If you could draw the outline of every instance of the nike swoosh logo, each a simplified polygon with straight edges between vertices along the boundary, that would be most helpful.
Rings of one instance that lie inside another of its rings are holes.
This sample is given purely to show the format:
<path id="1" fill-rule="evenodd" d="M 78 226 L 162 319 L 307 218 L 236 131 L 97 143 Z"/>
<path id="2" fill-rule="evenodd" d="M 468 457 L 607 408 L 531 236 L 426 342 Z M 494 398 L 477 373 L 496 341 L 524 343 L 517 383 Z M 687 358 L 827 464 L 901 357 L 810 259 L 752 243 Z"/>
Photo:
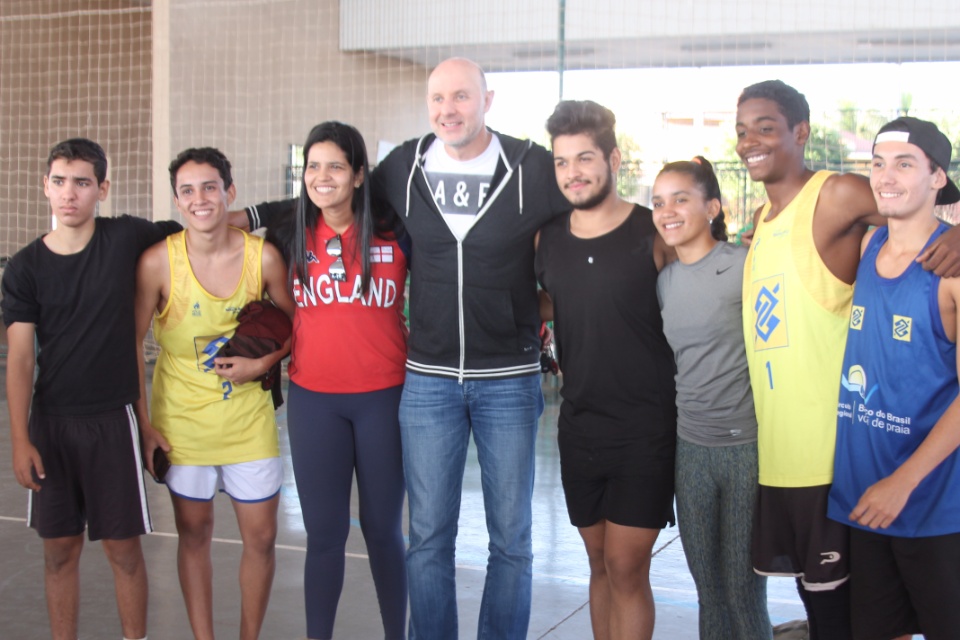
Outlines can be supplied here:
<path id="1" fill-rule="evenodd" d="M 725 272 L 729 270 L 733 266 L 728 266 L 727 268 L 721 269 L 718 268 L 716 271 L 716 275 L 720 275 Z"/>

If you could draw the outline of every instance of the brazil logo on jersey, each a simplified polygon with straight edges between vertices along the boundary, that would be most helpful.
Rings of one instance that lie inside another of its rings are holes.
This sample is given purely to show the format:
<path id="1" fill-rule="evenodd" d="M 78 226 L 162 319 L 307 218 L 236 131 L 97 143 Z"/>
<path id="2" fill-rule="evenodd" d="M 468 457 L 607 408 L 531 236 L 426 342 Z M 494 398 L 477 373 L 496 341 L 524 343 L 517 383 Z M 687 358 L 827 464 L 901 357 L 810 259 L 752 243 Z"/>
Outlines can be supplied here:
<path id="1" fill-rule="evenodd" d="M 911 342 L 912 318 L 893 314 L 893 339 L 906 342 Z"/>
<path id="2" fill-rule="evenodd" d="M 853 330 L 860 330 L 862 329 L 865 312 L 865 308 L 863 306 L 853 305 L 851 311 L 851 315 L 849 328 Z"/>
<path id="3" fill-rule="evenodd" d="M 228 340 L 226 336 L 221 335 L 219 336 L 203 336 L 194 338 L 195 349 L 197 356 L 197 367 L 200 372 L 205 373 L 213 371 L 215 365 L 214 361 L 219 351 Z"/>
<path id="4" fill-rule="evenodd" d="M 844 389 L 859 394 L 866 404 L 870 398 L 877 389 L 879 385 L 875 384 L 868 390 L 868 382 L 866 372 L 861 365 L 853 364 L 846 373 L 842 374 L 841 383 Z"/>
<path id="5" fill-rule="evenodd" d="M 757 351 L 788 346 L 788 338 L 785 309 L 785 292 L 783 275 L 780 274 L 752 282 L 750 299 L 754 314 L 754 347 Z"/>

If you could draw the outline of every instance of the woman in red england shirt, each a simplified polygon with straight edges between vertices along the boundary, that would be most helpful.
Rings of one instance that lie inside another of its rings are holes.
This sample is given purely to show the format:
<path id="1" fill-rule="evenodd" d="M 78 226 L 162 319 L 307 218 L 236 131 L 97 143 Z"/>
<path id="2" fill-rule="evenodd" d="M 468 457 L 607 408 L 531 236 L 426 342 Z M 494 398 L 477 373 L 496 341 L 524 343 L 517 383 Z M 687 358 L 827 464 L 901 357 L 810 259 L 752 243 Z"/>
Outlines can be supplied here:
<path id="1" fill-rule="evenodd" d="M 304 579 L 308 639 L 330 639 L 344 575 L 345 545 L 351 525 L 350 498 L 354 470 L 359 492 L 359 524 L 365 538 L 386 639 L 405 638 L 406 598 L 405 547 L 401 526 L 404 491 L 398 411 L 405 371 L 407 329 L 403 314 L 407 259 L 398 241 L 403 234 L 399 220 L 387 220 L 373 211 L 368 183 L 369 170 L 364 139 L 354 127 L 337 122 L 325 122 L 313 128 L 304 144 L 304 173 L 295 218 L 284 243 L 296 302 L 287 421 L 295 476 L 308 539 Z"/>

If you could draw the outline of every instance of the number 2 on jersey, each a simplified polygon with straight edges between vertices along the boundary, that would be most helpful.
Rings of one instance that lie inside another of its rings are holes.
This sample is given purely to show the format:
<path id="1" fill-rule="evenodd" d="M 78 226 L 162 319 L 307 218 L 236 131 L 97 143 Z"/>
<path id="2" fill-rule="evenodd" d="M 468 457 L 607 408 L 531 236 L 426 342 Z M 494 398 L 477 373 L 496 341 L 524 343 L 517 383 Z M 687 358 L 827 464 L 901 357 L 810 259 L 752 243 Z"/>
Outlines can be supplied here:
<path id="1" fill-rule="evenodd" d="M 229 396 L 233 389 L 232 383 L 228 380 L 225 380 L 221 385 L 224 390 L 223 396 L 223 400 L 228 400 Z"/>

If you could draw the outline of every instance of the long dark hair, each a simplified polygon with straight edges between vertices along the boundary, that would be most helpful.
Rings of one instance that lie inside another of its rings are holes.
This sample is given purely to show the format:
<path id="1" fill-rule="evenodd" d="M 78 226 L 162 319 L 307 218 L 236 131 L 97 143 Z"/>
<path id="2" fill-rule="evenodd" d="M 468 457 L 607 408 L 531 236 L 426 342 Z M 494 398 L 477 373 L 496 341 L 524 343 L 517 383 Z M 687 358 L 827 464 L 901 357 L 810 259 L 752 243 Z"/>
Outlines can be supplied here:
<path id="1" fill-rule="evenodd" d="M 353 192 L 351 207 L 354 214 L 355 232 L 353 246 L 344 246 L 343 251 L 351 251 L 359 257 L 362 268 L 362 293 L 368 293 L 370 277 L 370 247 L 376 224 L 373 218 L 369 185 L 370 173 L 365 143 L 361 134 L 355 127 L 336 121 L 327 121 L 315 126 L 308 135 L 303 147 L 303 161 L 306 168 L 310 149 L 315 144 L 329 141 L 337 145 L 344 153 L 354 173 L 362 173 L 363 181 Z M 307 270 L 307 238 L 312 236 L 322 212 L 310 199 L 305 181 L 301 177 L 301 190 L 295 212 L 295 227 L 291 241 L 291 276 L 295 276 L 305 285 Z"/>
<path id="2" fill-rule="evenodd" d="M 700 189 L 707 201 L 715 199 L 721 204 L 718 214 L 713 218 L 710 228 L 712 237 L 719 241 L 728 241 L 725 223 L 725 217 L 722 205 L 722 198 L 718 180 L 710 162 L 701 156 L 697 156 L 691 161 L 678 161 L 665 164 L 657 176 L 670 172 L 680 173 L 691 177 Z"/>

